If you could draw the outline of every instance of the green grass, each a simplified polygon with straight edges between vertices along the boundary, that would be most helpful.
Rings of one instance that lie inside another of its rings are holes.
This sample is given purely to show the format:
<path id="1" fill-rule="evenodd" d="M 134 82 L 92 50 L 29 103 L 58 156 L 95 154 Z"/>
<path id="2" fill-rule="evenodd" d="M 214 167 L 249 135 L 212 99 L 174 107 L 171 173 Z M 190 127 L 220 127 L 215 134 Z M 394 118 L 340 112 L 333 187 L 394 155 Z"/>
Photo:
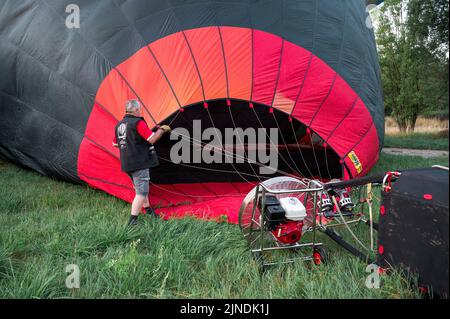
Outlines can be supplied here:
<path id="1" fill-rule="evenodd" d="M 398 135 L 386 135 L 384 142 L 384 147 L 401 148 L 419 149 L 438 150 L 449 150 L 449 140 L 448 136 L 443 136 L 442 134 L 434 133 L 412 133 L 414 134 Z"/>
<path id="2" fill-rule="evenodd" d="M 426 158 L 415 156 L 395 155 L 382 153 L 379 160 L 372 170 L 371 174 L 376 173 L 406 169 L 430 167 L 436 165 L 449 166 L 449 156 L 442 157 L 430 158 Z"/>
<path id="3" fill-rule="evenodd" d="M 0 294 L 0 298 L 231 298 L 419 298 L 418 294 L 398 272 L 383 276 L 381 289 L 369 289 L 365 287 L 366 265 L 344 251 L 336 245 L 323 238 L 330 253 L 330 263 L 319 267 L 304 263 L 270 268 L 264 275 L 260 275 L 257 264 L 250 254 L 238 226 L 224 223 L 207 222 L 190 218 L 165 221 L 141 219 L 139 227 L 130 230 L 125 227 L 128 217 L 129 205 L 104 193 L 85 187 L 54 180 L 0 161 Z M 380 171 L 448 163 L 448 158 L 429 160 L 404 156 L 400 157 L 383 154 L 375 170 Z M 81 288 L 70 292 L 65 286 L 65 267 L 69 264 L 77 264 L 81 272 Z"/>

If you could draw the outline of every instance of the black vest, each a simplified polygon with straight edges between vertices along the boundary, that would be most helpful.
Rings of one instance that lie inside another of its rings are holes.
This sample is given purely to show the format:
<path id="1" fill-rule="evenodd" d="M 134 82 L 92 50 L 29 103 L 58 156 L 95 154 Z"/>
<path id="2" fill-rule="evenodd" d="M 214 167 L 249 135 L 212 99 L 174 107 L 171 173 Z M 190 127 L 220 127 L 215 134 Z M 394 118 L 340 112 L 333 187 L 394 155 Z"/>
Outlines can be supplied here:
<path id="1" fill-rule="evenodd" d="M 137 130 L 137 125 L 139 121 L 144 120 L 143 118 L 127 114 L 116 126 L 115 130 L 116 138 L 119 147 L 122 171 L 129 173 L 139 170 L 155 167 L 159 165 L 157 154 L 153 146 L 140 136 Z"/>

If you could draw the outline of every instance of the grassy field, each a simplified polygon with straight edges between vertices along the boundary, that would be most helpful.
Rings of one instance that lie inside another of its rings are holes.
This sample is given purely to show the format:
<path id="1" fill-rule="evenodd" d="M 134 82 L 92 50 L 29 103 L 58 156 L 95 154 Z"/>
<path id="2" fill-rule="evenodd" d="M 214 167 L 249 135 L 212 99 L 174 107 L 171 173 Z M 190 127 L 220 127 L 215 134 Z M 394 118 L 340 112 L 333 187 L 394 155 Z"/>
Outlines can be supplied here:
<path id="1" fill-rule="evenodd" d="M 415 131 L 417 133 L 438 133 L 446 131 L 448 137 L 449 124 L 449 120 L 447 119 L 431 118 L 419 117 L 416 122 Z M 397 125 L 392 117 L 388 116 L 385 119 L 385 129 L 386 135 L 397 135 L 400 133 Z"/>
<path id="2" fill-rule="evenodd" d="M 449 150 L 449 121 L 443 119 L 419 117 L 416 123 L 415 132 L 411 134 L 400 133 L 397 125 L 392 117 L 385 117 L 385 130 L 386 134 L 384 143 L 384 147 L 417 149 L 440 150 Z"/>
<path id="3" fill-rule="evenodd" d="M 369 289 L 365 287 L 366 265 L 324 239 L 331 256 L 329 264 L 320 266 L 303 263 L 270 268 L 264 275 L 259 275 L 258 267 L 248 250 L 238 226 L 224 223 L 206 222 L 189 218 L 165 221 L 142 219 L 140 226 L 130 230 L 125 227 L 128 217 L 129 205 L 103 193 L 86 187 L 53 180 L 4 162 L 0 161 L 0 292 L 0 298 L 247 298 L 420 298 L 419 293 L 398 273 L 383 276 L 381 289 Z M 428 159 L 383 154 L 374 171 L 379 172 L 394 169 L 427 166 L 434 164 L 448 165 L 448 158 Z M 81 288 L 70 292 L 65 286 L 65 267 L 69 264 L 77 264 L 81 272 Z"/>
<path id="4" fill-rule="evenodd" d="M 417 149 L 440 150 L 449 150 L 449 141 L 448 134 L 436 133 L 414 133 L 412 134 L 407 134 L 403 135 L 399 134 L 385 136 L 384 147 L 405 148 Z"/>

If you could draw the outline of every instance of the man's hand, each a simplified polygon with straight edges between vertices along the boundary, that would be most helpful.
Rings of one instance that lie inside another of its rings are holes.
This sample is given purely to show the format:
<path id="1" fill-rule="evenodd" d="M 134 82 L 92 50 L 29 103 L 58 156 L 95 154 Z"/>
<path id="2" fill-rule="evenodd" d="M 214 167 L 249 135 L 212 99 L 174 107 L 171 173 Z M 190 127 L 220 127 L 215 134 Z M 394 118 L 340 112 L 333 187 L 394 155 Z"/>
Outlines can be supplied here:
<path id="1" fill-rule="evenodd" d="M 151 136 L 147 141 L 151 144 L 153 144 L 157 142 L 165 133 L 167 133 L 171 132 L 171 128 L 167 125 L 163 125 L 159 127 L 157 131 L 153 134 Z"/>
<path id="2" fill-rule="evenodd" d="M 170 126 L 166 125 L 163 125 L 159 128 L 161 129 L 165 132 L 163 133 L 170 133 L 171 131 L 171 130 Z"/>

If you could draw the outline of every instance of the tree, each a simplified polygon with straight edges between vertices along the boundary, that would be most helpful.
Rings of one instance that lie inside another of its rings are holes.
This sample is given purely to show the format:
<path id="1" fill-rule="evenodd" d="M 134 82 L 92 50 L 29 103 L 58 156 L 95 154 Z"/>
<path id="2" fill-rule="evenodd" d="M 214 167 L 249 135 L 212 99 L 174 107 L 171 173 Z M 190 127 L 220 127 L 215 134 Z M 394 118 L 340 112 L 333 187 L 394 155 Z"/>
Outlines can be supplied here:
<path id="1" fill-rule="evenodd" d="M 448 2 L 448 0 L 386 0 L 379 10 L 378 17 L 377 42 L 379 50 L 386 109 L 395 119 L 401 132 L 414 131 L 416 121 L 418 116 L 431 108 L 435 109 L 445 104 L 448 109 L 448 78 L 444 79 L 444 75 L 448 75 L 448 56 L 442 57 L 442 52 L 448 52 L 448 43 L 442 42 L 446 35 L 441 25 L 445 23 L 445 19 L 442 15 L 449 10 L 441 6 L 441 2 Z M 433 11 L 434 6 L 439 4 L 440 13 L 425 11 Z"/>
<path id="2" fill-rule="evenodd" d="M 411 35 L 419 45 L 423 53 L 427 58 L 424 62 L 427 66 L 427 77 L 423 85 L 425 96 L 426 111 L 430 114 L 444 114 L 448 116 L 449 94 L 448 90 L 449 84 L 449 59 L 448 55 L 449 49 L 449 4 L 448 0 L 410 0 L 408 8 L 410 19 L 408 19 L 408 28 Z"/>
<path id="3" fill-rule="evenodd" d="M 377 32 L 377 40 L 380 56 L 380 63 L 382 71 L 382 79 L 385 97 L 385 103 L 398 125 L 401 131 L 405 133 L 418 116 L 420 105 L 420 96 L 417 91 L 420 63 L 415 62 L 414 54 L 410 40 L 407 36 L 407 29 L 406 18 L 407 6 L 405 1 L 399 0 L 387 0 L 381 8 L 379 19 L 379 26 Z"/>
<path id="4" fill-rule="evenodd" d="M 449 30 L 448 26 L 449 22 L 449 0 L 409 0 L 408 11 L 411 18 L 408 21 L 408 27 L 412 36 L 416 37 L 418 43 L 429 50 L 431 53 L 444 61 L 449 58 L 447 56 L 449 48 Z"/>

